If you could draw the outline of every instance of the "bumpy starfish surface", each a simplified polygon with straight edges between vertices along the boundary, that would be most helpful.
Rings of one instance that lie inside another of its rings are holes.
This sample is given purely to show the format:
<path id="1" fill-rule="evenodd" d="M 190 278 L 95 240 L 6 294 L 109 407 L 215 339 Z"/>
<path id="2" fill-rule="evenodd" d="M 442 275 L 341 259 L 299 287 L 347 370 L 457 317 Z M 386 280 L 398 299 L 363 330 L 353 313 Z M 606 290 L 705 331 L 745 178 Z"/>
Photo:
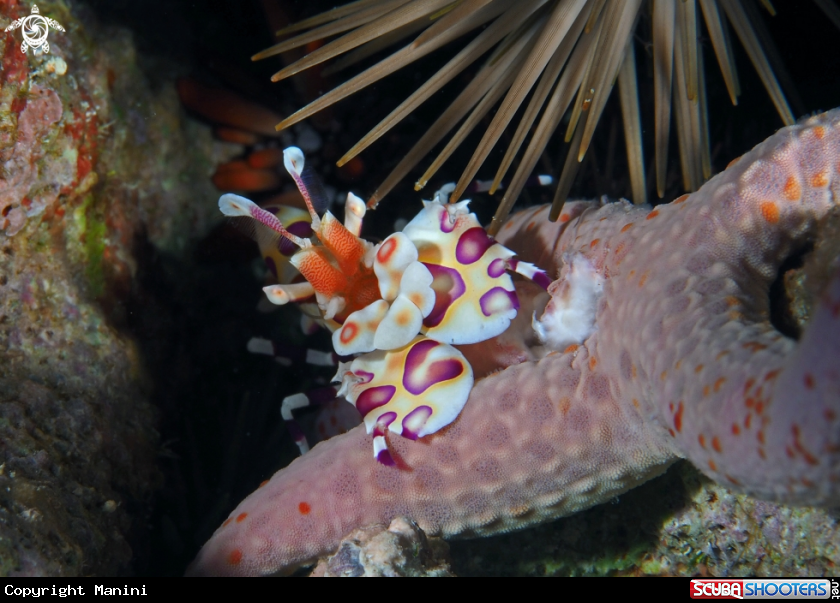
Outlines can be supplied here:
<path id="1" fill-rule="evenodd" d="M 783 261 L 810 241 L 820 219 L 840 204 L 840 109 L 779 131 L 693 194 L 652 210 L 626 204 L 569 203 L 557 224 L 546 222 L 547 208 L 519 213 L 503 230 L 498 240 L 559 277 L 550 288 L 551 298 L 541 323 L 546 347 L 563 345 L 551 338 L 552 321 L 584 288 L 595 290 L 594 332 L 581 344 L 553 350 L 541 358 L 524 331 L 506 334 L 483 350 L 504 364 L 516 363 L 477 382 L 461 416 L 445 430 L 416 442 L 394 437 L 391 443 L 401 467 L 385 467 L 370 458 L 370 438 L 362 427 L 322 443 L 284 469 L 240 504 L 203 548 L 190 570 L 196 574 L 269 574 L 286 572 L 334 549 L 341 537 L 357 527 L 387 523 L 398 515 L 414 519 L 427 533 L 447 536 L 492 534 L 571 514 L 604 501 L 660 473 L 678 457 L 686 457 L 716 481 L 755 496 L 794 504 L 837 505 L 840 499 L 840 271 L 836 266 L 799 342 L 784 336 L 771 325 L 768 291 Z"/>

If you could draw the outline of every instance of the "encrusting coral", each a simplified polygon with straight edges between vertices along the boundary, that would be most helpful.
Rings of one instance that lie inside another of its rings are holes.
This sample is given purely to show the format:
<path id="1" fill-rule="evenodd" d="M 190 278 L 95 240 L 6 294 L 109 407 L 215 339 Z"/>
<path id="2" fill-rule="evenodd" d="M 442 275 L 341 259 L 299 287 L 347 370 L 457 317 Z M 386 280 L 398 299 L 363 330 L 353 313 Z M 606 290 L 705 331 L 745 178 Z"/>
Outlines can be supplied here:
<path id="1" fill-rule="evenodd" d="M 516 214 L 498 236 L 500 242 L 559 277 L 549 289 L 548 316 L 577 294 L 573 266 L 587 263 L 604 283 L 595 311 L 594 332 L 581 344 L 548 351 L 523 333 L 505 339 L 504 348 L 486 343 L 485 353 L 512 365 L 477 382 L 460 417 L 445 430 L 417 441 L 395 438 L 390 442 L 401 468 L 382 466 L 370 458 L 370 438 L 361 427 L 323 443 L 278 473 L 240 504 L 204 547 L 189 570 L 194 574 L 282 574 L 335 549 L 342 537 L 358 527 L 387 524 L 392 518 L 407 516 L 429 535 L 483 535 L 507 531 L 579 511 L 607 500 L 663 472 L 676 458 L 687 457 L 702 471 L 730 489 L 785 503 L 831 506 L 840 503 L 840 381 L 835 362 L 840 354 L 840 271 L 835 267 L 811 314 L 811 323 L 798 342 L 783 336 L 770 321 L 769 289 L 784 261 L 811 243 L 819 222 L 837 207 L 840 196 L 840 109 L 784 129 L 748 153 L 693 194 L 652 210 L 622 202 L 613 204 L 569 203 L 557 223 L 545 222 L 546 207 Z"/>

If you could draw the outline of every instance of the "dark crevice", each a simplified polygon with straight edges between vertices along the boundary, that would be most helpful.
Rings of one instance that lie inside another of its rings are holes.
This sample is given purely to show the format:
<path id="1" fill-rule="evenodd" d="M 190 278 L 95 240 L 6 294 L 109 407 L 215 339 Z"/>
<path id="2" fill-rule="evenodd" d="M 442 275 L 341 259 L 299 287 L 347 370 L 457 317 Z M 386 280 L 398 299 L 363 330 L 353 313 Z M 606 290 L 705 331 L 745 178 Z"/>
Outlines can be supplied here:
<path id="1" fill-rule="evenodd" d="M 782 334 L 798 341 L 802 332 L 802 327 L 794 311 L 794 306 L 797 302 L 796 296 L 791 289 L 791 280 L 796 278 L 798 273 L 804 266 L 806 257 L 814 250 L 814 241 L 807 241 L 784 260 L 778 269 L 776 277 L 771 285 L 769 290 L 770 322 Z"/>

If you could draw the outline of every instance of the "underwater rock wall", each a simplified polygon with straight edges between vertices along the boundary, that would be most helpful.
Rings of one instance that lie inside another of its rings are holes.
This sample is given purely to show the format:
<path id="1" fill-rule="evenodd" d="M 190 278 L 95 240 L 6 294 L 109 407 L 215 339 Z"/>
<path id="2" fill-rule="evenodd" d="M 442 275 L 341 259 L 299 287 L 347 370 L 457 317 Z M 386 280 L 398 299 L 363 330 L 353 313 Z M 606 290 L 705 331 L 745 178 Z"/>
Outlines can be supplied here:
<path id="1" fill-rule="evenodd" d="M 158 443 L 155 412 L 149 402 L 153 387 L 144 376 L 144 363 L 135 338 L 127 326 L 126 300 L 137 293 L 137 250 L 151 246 L 161 252 L 179 255 L 215 221 L 215 206 L 209 178 L 215 163 L 229 155 L 231 148 L 212 141 L 207 128 L 185 119 L 174 88 L 174 74 L 150 74 L 139 66 L 130 32 L 100 25 L 84 5 L 70 2 L 38 2 L 39 13 L 60 23 L 65 31 L 48 31 L 49 52 L 21 49 L 22 30 L 3 31 L 9 24 L 32 13 L 34 2 L 11 0 L 0 4 L 0 575 L 109 575 L 129 573 L 144 544 L 151 495 L 162 479 L 155 465 Z"/>

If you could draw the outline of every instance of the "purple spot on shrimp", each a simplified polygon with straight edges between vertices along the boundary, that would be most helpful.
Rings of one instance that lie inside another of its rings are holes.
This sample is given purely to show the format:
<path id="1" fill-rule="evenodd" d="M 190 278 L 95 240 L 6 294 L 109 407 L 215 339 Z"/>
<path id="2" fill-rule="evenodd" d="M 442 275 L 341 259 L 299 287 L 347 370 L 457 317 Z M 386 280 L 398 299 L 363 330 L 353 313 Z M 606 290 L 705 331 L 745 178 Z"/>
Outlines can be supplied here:
<path id="1" fill-rule="evenodd" d="M 357 370 L 352 373 L 361 378 L 357 383 L 369 383 L 374 378 L 374 374 L 366 371 L 361 370 Z"/>
<path id="2" fill-rule="evenodd" d="M 537 271 L 534 276 L 532 280 L 539 286 L 544 289 L 547 290 L 550 284 L 551 284 L 551 280 L 548 276 L 546 272 L 542 271 Z"/>
<path id="3" fill-rule="evenodd" d="M 440 227 L 441 231 L 448 234 L 452 232 L 455 228 L 456 222 L 450 219 L 450 213 L 444 208 L 440 215 Z"/>
<path id="4" fill-rule="evenodd" d="M 402 382 L 405 389 L 413 395 L 420 395 L 430 387 L 438 383 L 453 379 L 461 375 L 464 371 L 463 363 L 457 359 L 451 359 L 439 360 L 426 365 L 426 359 L 430 351 L 441 344 L 432 340 L 425 339 L 415 344 L 407 354 Z"/>
<path id="5" fill-rule="evenodd" d="M 441 344 L 439 342 L 429 339 L 423 339 L 415 344 L 408 353 L 406 359 L 406 372 L 417 369 L 425 360 L 430 351 Z"/>
<path id="6" fill-rule="evenodd" d="M 386 404 L 392 399 L 396 391 L 395 386 L 389 385 L 370 387 L 363 391 L 357 398 L 355 404 L 357 409 L 363 417 L 373 410 Z"/>
<path id="7" fill-rule="evenodd" d="M 456 259 L 460 264 L 468 265 L 478 261 L 495 242 L 486 232 L 482 227 L 474 227 L 463 232 L 459 238 L 456 248 Z"/>
<path id="8" fill-rule="evenodd" d="M 487 270 L 489 276 L 493 278 L 497 278 L 504 274 L 506 269 L 506 261 L 500 258 L 497 258 L 490 263 Z"/>
<path id="9" fill-rule="evenodd" d="M 389 450 L 385 448 L 378 453 L 376 459 L 380 464 L 387 466 L 395 466 L 396 464 Z"/>
<path id="10" fill-rule="evenodd" d="M 402 436 L 415 441 L 419 436 L 420 432 L 423 428 L 433 412 L 431 407 L 423 405 L 410 412 L 402 421 Z"/>
<path id="11" fill-rule="evenodd" d="M 313 236 L 313 231 L 309 222 L 303 221 L 299 221 L 290 225 L 287 229 L 290 232 L 302 238 L 309 238 Z"/>
<path id="12" fill-rule="evenodd" d="M 278 276 L 276 265 L 272 257 L 267 256 L 263 258 L 267 268 L 276 279 Z"/>
<path id="13" fill-rule="evenodd" d="M 285 237 L 280 236 L 277 241 L 276 246 L 281 255 L 288 256 L 293 255 L 298 248 L 294 243 Z"/>
<path id="14" fill-rule="evenodd" d="M 374 426 L 373 431 L 373 436 L 384 436 L 388 427 L 397 417 L 396 412 L 390 411 L 384 413 L 378 417 Z"/>
<path id="15" fill-rule="evenodd" d="M 300 426 L 295 420 L 290 420 L 292 421 L 287 421 L 286 425 L 289 432 L 295 442 L 301 442 L 306 441 L 305 435 Z"/>
<path id="16" fill-rule="evenodd" d="M 515 292 L 499 287 L 494 287 L 482 296 L 479 301 L 482 312 L 485 316 L 489 316 L 507 311 L 512 309 L 519 310 L 519 303 Z"/>
<path id="17" fill-rule="evenodd" d="M 433 309 L 423 322 L 424 326 L 428 328 L 435 327 L 442 322 L 449 307 L 465 293 L 466 287 L 463 279 L 457 270 L 436 264 L 425 264 L 434 278 L 431 286 L 435 293 L 435 301 Z"/>

